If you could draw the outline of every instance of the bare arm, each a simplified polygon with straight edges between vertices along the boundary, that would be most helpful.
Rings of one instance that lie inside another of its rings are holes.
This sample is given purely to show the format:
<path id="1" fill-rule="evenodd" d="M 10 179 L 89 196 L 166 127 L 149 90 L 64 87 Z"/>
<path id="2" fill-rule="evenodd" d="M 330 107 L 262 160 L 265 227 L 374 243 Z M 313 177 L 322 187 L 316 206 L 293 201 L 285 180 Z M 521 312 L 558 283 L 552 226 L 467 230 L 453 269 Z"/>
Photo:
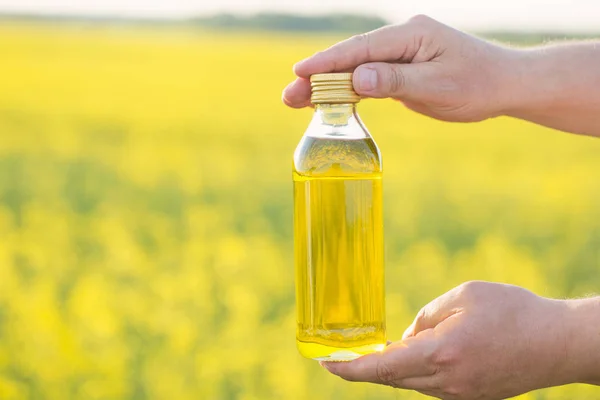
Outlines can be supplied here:
<path id="1" fill-rule="evenodd" d="M 512 95 L 504 114 L 570 132 L 600 136 L 600 42 L 588 42 L 586 43 L 567 43 L 526 50 L 516 51 L 513 55 L 515 62 L 519 67 L 513 76 L 513 81 L 507 85 Z"/>
<path id="2" fill-rule="evenodd" d="M 519 118 L 569 132 L 600 136 L 600 42 L 575 43 L 524 50 L 502 47 L 463 33 L 424 16 L 418 16 L 404 24 L 385 27 L 341 42 L 296 64 L 295 69 L 298 78 L 284 90 L 283 101 L 291 107 L 303 107 L 309 105 L 310 91 L 309 76 L 315 73 L 354 70 L 354 88 L 362 96 L 380 98 L 390 97 L 400 100 L 408 107 L 420 113 L 442 120 L 461 122 L 478 121 L 503 115 Z"/>

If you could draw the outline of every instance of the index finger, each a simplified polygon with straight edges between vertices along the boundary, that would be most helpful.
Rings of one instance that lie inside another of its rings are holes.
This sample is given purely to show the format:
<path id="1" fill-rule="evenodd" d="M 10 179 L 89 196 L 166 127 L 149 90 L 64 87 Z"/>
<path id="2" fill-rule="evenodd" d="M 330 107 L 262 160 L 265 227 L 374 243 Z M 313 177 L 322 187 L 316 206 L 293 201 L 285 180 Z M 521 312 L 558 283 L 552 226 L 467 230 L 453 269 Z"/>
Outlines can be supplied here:
<path id="1" fill-rule="evenodd" d="M 435 343 L 433 339 L 425 334 L 399 342 L 393 343 L 381 352 L 366 355 L 349 362 L 324 362 L 323 366 L 330 372 L 350 381 L 358 381 L 391 385 L 404 379 L 414 377 L 429 376 L 435 373 L 435 366 L 432 360 Z"/>
<path id="2" fill-rule="evenodd" d="M 408 24 L 386 26 L 370 32 L 355 36 L 338 43 L 299 62 L 294 67 L 294 72 L 300 77 L 308 78 L 313 74 L 320 73 L 349 71 L 366 62 L 395 61 L 407 58 L 412 58 L 411 53 L 416 53 L 418 44 L 414 39 L 416 30 Z"/>

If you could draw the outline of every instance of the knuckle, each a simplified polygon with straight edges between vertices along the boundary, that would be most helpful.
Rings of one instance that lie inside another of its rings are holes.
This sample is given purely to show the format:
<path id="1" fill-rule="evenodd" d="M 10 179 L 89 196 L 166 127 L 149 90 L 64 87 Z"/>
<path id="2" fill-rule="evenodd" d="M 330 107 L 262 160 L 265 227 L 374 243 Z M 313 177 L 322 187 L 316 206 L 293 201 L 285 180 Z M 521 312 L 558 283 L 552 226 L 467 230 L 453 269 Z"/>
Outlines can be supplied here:
<path id="1" fill-rule="evenodd" d="M 484 397 L 485 392 L 476 381 L 482 379 L 477 374 L 465 375 L 458 374 L 455 370 L 454 373 L 447 373 L 443 375 L 439 382 L 439 389 L 445 394 L 444 398 L 455 398 L 463 400 L 474 399 L 479 399 Z"/>
<path id="2" fill-rule="evenodd" d="M 369 36 L 368 33 L 360 33 L 362 34 L 357 34 L 351 37 L 350 39 L 356 42 L 364 42 L 369 40 Z"/>
<path id="3" fill-rule="evenodd" d="M 437 340 L 428 353 L 423 355 L 430 368 L 431 374 L 442 376 L 457 370 L 460 366 L 465 357 L 466 344 L 450 338 L 450 339 Z"/>
<path id="4" fill-rule="evenodd" d="M 477 395 L 477 392 L 473 390 L 470 386 L 464 383 L 458 382 L 452 382 L 447 385 L 442 387 L 442 391 L 445 395 L 445 398 L 449 398 L 465 400 L 477 399 L 482 397 Z"/>
<path id="5" fill-rule="evenodd" d="M 321 58 L 327 54 L 326 50 L 320 50 L 313 54 L 312 58 Z"/>
<path id="6" fill-rule="evenodd" d="M 361 49 L 364 53 L 367 60 L 371 58 L 370 50 L 371 52 L 370 45 L 371 35 L 368 33 L 360 33 L 362 34 L 358 34 L 351 37 L 351 41 L 353 41 L 357 47 Z"/>
<path id="7" fill-rule="evenodd" d="M 449 400 L 453 400 L 457 399 L 464 400 L 464 391 L 462 386 L 460 382 L 457 382 L 455 377 L 450 374 L 445 373 L 438 376 L 436 380 L 436 391 L 440 399 Z"/>
<path id="8" fill-rule="evenodd" d="M 410 24 L 418 26 L 427 26 L 431 25 L 434 20 L 430 17 L 421 13 L 410 18 L 409 21 Z"/>
<path id="9" fill-rule="evenodd" d="M 389 92 L 396 94 L 400 94 L 405 86 L 405 77 L 400 68 L 393 68 L 392 66 L 389 76 L 388 85 L 389 83 Z"/>
<path id="10" fill-rule="evenodd" d="M 451 344 L 449 345 L 441 346 L 434 350 L 431 356 L 431 360 L 435 366 L 436 370 L 447 369 L 452 366 L 457 364 L 461 356 L 462 352 L 460 346 L 455 344 Z"/>
<path id="11" fill-rule="evenodd" d="M 481 294 L 485 292 L 487 286 L 485 282 L 479 281 L 468 281 L 461 284 L 458 288 L 458 292 L 460 297 L 468 298 L 466 299 L 477 297 Z"/>
<path id="12" fill-rule="evenodd" d="M 442 370 L 443 364 L 439 362 L 441 349 L 440 349 L 439 345 L 434 345 L 423 354 L 423 359 L 428 367 L 430 375 L 439 375 Z"/>
<path id="13" fill-rule="evenodd" d="M 451 383 L 446 385 L 441 388 L 443 392 L 446 396 L 444 397 L 448 397 L 464 399 L 465 397 L 465 393 L 460 385 L 456 383 Z"/>

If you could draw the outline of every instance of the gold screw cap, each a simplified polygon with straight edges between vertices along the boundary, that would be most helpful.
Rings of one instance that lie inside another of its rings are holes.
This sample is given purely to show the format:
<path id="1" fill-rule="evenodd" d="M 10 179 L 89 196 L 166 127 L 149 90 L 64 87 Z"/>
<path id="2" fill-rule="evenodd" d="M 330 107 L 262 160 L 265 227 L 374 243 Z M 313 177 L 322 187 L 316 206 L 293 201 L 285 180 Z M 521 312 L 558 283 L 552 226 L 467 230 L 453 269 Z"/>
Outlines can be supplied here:
<path id="1" fill-rule="evenodd" d="M 312 90 L 311 101 L 314 104 L 320 104 L 327 103 L 331 104 L 348 103 L 358 103 L 360 100 L 360 96 L 353 90 L 352 79 L 352 73 L 325 73 L 323 74 L 315 74 L 310 77 L 311 86 Z"/>

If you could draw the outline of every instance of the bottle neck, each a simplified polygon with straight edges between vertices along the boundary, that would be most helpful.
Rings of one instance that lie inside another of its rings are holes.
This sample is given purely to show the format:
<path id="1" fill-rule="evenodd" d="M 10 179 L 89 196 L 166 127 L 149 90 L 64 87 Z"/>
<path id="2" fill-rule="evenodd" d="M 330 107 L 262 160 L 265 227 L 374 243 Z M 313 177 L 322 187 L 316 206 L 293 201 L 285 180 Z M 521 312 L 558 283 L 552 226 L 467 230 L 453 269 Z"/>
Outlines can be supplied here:
<path id="1" fill-rule="evenodd" d="M 324 103 L 320 104 L 315 104 L 315 111 L 311 122 L 305 134 L 314 137 L 352 139 L 370 137 L 366 129 L 362 123 L 356 111 L 356 103 L 342 103 L 338 104 L 332 103 Z"/>
<path id="2" fill-rule="evenodd" d="M 324 103 L 315 105 L 315 119 L 320 120 L 321 123 L 325 125 L 338 126 L 344 126 L 349 124 L 352 119 L 356 119 L 356 103 L 348 103 L 336 104 Z"/>

